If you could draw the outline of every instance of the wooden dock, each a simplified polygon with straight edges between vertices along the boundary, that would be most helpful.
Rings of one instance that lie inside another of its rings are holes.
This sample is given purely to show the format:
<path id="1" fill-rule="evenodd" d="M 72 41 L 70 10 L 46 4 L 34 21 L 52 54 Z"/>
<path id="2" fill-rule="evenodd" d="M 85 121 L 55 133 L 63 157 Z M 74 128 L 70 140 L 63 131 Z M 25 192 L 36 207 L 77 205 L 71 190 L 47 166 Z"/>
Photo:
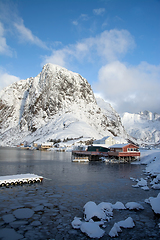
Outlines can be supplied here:
<path id="1" fill-rule="evenodd" d="M 26 174 L 12 175 L 4 176 L 0 176 L 0 186 L 18 185 L 21 185 L 27 183 L 29 184 L 38 182 L 42 182 L 43 178 L 44 177 L 33 174 L 29 174 L 30 173 Z"/>
<path id="2" fill-rule="evenodd" d="M 88 161 L 100 161 L 102 157 L 108 157 L 108 153 L 106 152 L 90 151 L 72 151 L 73 160 L 74 159 L 79 159 L 79 162 L 81 158 L 82 159 L 88 158 Z"/>
<path id="3" fill-rule="evenodd" d="M 127 152 L 113 151 L 104 152 L 96 151 L 72 151 L 72 161 L 83 162 L 84 160 L 84 159 L 88 158 L 88 161 L 100 161 L 104 160 L 105 162 L 116 163 L 128 163 L 134 161 L 135 161 L 140 158 L 140 152 L 138 151 Z"/>

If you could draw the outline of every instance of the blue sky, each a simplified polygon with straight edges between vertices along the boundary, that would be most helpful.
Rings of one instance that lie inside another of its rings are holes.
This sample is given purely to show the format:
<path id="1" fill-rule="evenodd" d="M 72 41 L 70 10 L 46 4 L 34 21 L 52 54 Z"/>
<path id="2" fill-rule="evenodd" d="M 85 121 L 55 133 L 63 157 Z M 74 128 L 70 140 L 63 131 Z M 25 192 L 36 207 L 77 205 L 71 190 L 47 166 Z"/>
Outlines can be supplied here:
<path id="1" fill-rule="evenodd" d="M 160 113 L 160 6 L 160 0 L 0 0 L 0 90 L 17 80 L 37 76 L 42 69 L 43 65 L 49 62 L 65 67 L 73 72 L 77 72 L 87 79 L 91 85 L 94 92 L 101 96 L 110 103 L 120 113 L 127 112 L 136 112 L 147 110 Z"/>

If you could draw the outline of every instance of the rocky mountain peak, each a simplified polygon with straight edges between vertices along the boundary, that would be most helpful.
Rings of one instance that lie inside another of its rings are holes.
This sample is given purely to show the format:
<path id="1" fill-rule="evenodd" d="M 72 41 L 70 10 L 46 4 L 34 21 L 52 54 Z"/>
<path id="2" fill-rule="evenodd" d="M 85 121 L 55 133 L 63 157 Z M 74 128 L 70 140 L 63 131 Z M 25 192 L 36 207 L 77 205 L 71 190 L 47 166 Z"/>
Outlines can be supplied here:
<path id="1" fill-rule="evenodd" d="M 13 138 L 13 142 L 16 137 L 21 135 L 25 140 L 25 136 L 32 136 L 30 141 L 33 141 L 35 137 L 40 139 L 39 132 L 40 130 L 46 134 L 46 141 L 49 137 L 56 138 L 60 134 L 56 132 L 63 130 L 62 138 L 63 138 L 64 130 L 65 122 L 67 122 L 68 129 L 65 128 L 66 132 L 69 131 L 67 136 L 70 136 L 71 132 L 75 137 L 85 135 L 89 137 L 97 138 L 98 136 L 126 134 L 122 126 L 119 116 L 111 107 L 108 112 L 97 105 L 97 103 L 91 87 L 87 80 L 77 73 L 74 73 L 64 68 L 49 63 L 45 65 L 40 73 L 34 78 L 30 78 L 13 84 L 4 89 L 0 94 L 0 110 L 2 114 L 0 118 L 1 124 L 1 133 L 3 133 L 2 139 L 7 142 L 9 132 L 12 132 Z M 78 123 L 80 124 L 77 127 L 79 131 L 72 128 Z M 52 131 L 47 134 L 49 124 Z"/>

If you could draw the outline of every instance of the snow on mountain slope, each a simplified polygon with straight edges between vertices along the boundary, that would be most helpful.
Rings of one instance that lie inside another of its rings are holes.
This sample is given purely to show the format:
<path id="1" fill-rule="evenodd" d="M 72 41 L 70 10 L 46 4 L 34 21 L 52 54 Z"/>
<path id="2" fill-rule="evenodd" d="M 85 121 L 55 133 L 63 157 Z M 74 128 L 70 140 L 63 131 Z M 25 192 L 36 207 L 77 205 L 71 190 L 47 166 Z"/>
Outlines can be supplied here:
<path id="1" fill-rule="evenodd" d="M 30 143 L 34 141 L 39 141 L 43 142 L 52 139 L 77 138 L 88 137 L 96 139 L 108 135 L 114 135 L 116 136 L 127 135 L 121 123 L 119 115 L 110 107 L 108 111 L 102 109 L 98 106 L 92 90 L 87 80 L 78 74 L 56 65 L 50 64 L 46 64 L 36 78 L 30 78 L 14 83 L 1 91 L 0 94 L 0 145 L 15 145 L 21 142 L 27 141 Z"/>
<path id="2" fill-rule="evenodd" d="M 126 138 L 127 134 L 123 126 L 122 127 L 121 119 L 118 113 L 112 108 L 111 104 L 105 101 L 101 98 L 96 96 L 96 100 L 98 105 L 106 116 L 107 116 L 108 120 L 109 121 L 111 126 L 115 126 L 115 130 L 117 127 L 120 128 L 121 136 L 122 137 Z M 112 132 L 112 129 L 111 130 Z"/>
<path id="3" fill-rule="evenodd" d="M 144 142 L 150 144 L 155 144 L 160 142 L 160 115 L 155 113 L 153 115 L 153 113 L 148 111 L 144 111 L 136 114 L 127 113 L 127 112 L 123 114 L 122 119 L 122 123 L 124 126 L 126 130 L 131 136 Z"/>

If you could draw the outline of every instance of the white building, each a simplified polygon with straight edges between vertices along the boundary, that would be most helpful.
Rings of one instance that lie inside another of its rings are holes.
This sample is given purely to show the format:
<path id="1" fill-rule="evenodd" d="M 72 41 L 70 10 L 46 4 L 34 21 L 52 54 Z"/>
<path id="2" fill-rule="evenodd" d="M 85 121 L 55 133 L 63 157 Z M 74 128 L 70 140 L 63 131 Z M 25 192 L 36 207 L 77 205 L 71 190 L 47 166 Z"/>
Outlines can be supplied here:
<path id="1" fill-rule="evenodd" d="M 93 146 L 99 145 L 103 146 L 104 144 L 104 147 L 108 147 L 113 145 L 116 144 L 123 144 L 128 142 L 124 139 L 120 137 L 115 137 L 107 136 L 105 137 L 104 137 L 101 139 L 93 141 Z"/>

